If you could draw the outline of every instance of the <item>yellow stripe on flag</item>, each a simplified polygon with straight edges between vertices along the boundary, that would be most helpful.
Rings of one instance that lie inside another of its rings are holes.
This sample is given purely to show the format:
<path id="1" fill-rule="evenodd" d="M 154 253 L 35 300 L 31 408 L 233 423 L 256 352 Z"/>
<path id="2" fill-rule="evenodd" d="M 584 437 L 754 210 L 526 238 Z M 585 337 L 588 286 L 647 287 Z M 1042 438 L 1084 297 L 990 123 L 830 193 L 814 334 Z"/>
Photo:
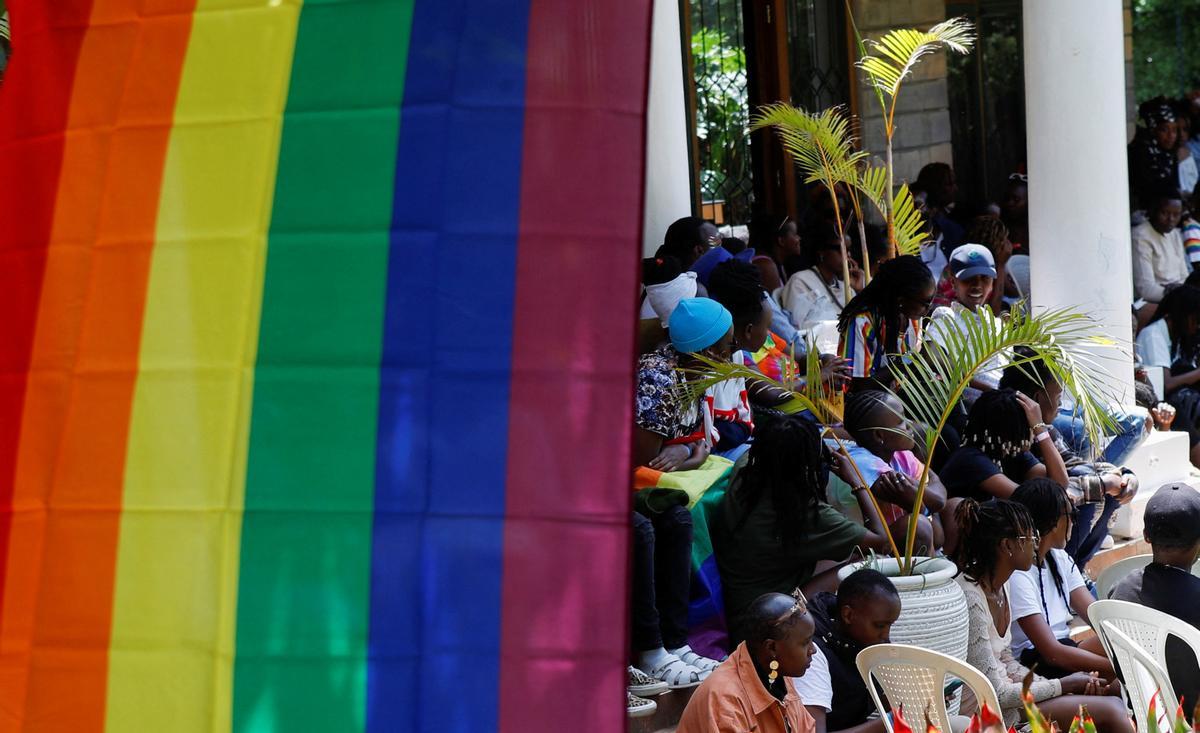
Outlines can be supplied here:
<path id="1" fill-rule="evenodd" d="M 299 0 L 198 0 L 167 157 L 148 291 L 130 433 L 119 544 L 109 671 L 107 729 L 111 731 L 222 731 L 230 729 L 240 539 L 252 391 L 267 240 L 281 129 L 300 8 Z"/>

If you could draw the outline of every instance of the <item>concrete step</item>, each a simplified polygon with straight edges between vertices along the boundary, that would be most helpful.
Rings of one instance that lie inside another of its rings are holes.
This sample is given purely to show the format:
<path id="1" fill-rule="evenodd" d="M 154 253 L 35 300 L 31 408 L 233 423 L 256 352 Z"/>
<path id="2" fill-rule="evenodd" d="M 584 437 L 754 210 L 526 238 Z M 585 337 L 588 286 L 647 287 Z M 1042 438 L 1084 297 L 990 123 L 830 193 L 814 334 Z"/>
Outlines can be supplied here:
<path id="1" fill-rule="evenodd" d="M 1145 504 L 1161 485 L 1177 482 L 1185 482 L 1200 488 L 1200 480 L 1190 463 L 1188 434 L 1183 432 L 1163 432 L 1155 431 L 1134 451 L 1126 462 L 1127 466 L 1138 475 L 1140 490 L 1131 503 L 1117 511 L 1109 533 L 1118 538 L 1140 538 L 1143 530 L 1142 516 Z"/>
<path id="2" fill-rule="evenodd" d="M 628 733 L 672 733 L 676 728 L 684 710 L 695 689 L 690 689 L 669 691 L 653 698 L 658 705 L 655 713 L 651 716 L 629 720 Z"/>

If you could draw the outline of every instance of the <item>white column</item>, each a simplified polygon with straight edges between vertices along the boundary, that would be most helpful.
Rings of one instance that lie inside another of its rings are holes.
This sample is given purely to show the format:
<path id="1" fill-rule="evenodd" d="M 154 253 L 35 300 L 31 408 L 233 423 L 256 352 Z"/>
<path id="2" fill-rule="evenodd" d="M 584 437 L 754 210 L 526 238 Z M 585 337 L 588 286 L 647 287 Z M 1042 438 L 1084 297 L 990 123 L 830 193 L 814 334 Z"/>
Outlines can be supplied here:
<path id="1" fill-rule="evenodd" d="M 1124 46 L 1121 0 L 1023 0 L 1023 11 L 1030 241 L 1031 245 L 1031 286 L 1035 310 L 1069 308 L 1089 314 L 1098 321 L 1103 334 L 1120 342 L 1120 348 L 1098 348 L 1104 373 L 1101 377 L 1116 398 L 1125 404 L 1133 404 L 1131 344 L 1131 250 L 1127 184 Z"/>
<path id="2" fill-rule="evenodd" d="M 690 145 L 684 84 L 684 50 L 681 33 L 680 4 L 677 0 L 655 0 L 653 10 L 650 71 L 646 123 L 646 157 L 643 244 L 644 254 L 648 256 L 661 244 L 667 227 L 676 219 L 692 214 L 691 183 L 688 155 Z"/>

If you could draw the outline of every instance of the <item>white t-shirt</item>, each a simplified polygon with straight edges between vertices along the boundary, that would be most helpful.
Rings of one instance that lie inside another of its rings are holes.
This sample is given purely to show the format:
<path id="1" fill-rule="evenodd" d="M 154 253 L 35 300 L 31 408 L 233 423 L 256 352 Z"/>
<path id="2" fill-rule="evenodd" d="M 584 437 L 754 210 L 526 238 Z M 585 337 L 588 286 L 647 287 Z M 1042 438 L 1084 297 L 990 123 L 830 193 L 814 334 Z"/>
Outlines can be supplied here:
<path id="1" fill-rule="evenodd" d="M 798 329 L 802 330 L 811 328 L 818 323 L 824 321 L 837 320 L 843 305 L 843 290 L 840 278 L 836 278 L 833 285 L 825 283 L 820 273 L 814 267 L 798 272 L 791 276 L 785 286 L 779 291 L 781 304 L 791 315 L 791 322 Z"/>
<path id="2" fill-rule="evenodd" d="M 942 249 L 941 244 L 943 240 L 943 235 L 939 234 L 936 240 L 924 242 L 920 246 L 920 257 L 930 271 L 935 282 L 939 281 L 947 265 L 947 259 L 945 254 Z"/>
<path id="3" fill-rule="evenodd" d="M 1137 350 L 1144 366 L 1170 368 L 1172 361 L 1172 353 L 1171 342 L 1167 323 L 1165 319 L 1160 319 L 1149 324 L 1140 331 L 1136 340 Z"/>
<path id="4" fill-rule="evenodd" d="M 1068 600 L 1074 590 L 1086 585 L 1076 565 L 1063 549 L 1053 549 L 1048 553 L 1046 561 L 1041 569 L 1035 565 L 1028 570 L 1015 572 L 1007 583 L 1011 608 L 1012 652 L 1019 657 L 1020 651 L 1034 647 L 1018 623 L 1019 619 L 1035 615 L 1047 616 L 1047 622 L 1057 640 L 1069 637 L 1068 625 L 1074 613 L 1057 588 L 1049 567 L 1049 562 L 1054 562 L 1063 581 L 1064 592 Z"/>
<path id="5" fill-rule="evenodd" d="M 795 677 L 791 678 L 794 687 L 802 702 L 806 706 L 820 706 L 828 713 L 832 711 L 832 703 L 833 693 L 831 679 L 827 659 L 818 645 L 811 659 L 810 665 L 802 677 Z"/>
<path id="6" fill-rule="evenodd" d="M 958 324 L 969 318 L 979 322 L 979 315 L 969 310 L 958 301 L 954 301 L 950 306 L 940 306 L 934 310 L 925 335 L 944 349 L 950 351 L 950 330 L 954 329 L 965 338 L 966 326 Z M 988 383 L 994 388 L 998 388 L 1003 369 L 1008 360 L 998 355 L 990 359 L 979 368 L 975 378 Z"/>

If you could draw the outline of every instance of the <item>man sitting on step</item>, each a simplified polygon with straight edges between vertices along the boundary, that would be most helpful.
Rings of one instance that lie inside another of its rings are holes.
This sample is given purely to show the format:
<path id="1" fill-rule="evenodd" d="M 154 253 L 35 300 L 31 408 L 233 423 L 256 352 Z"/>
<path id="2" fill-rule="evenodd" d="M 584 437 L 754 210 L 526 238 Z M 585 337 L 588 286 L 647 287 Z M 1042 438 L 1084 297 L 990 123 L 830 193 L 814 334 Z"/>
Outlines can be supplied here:
<path id="1" fill-rule="evenodd" d="M 1114 599 L 1140 604 L 1174 616 L 1196 627 L 1200 627 L 1200 579 L 1190 572 L 1200 553 L 1200 493 L 1185 483 L 1163 485 L 1146 504 L 1144 515 L 1144 537 L 1153 549 L 1153 561 L 1144 568 L 1136 570 L 1119 582 L 1109 596 Z M 1176 693 L 1183 697 L 1183 709 L 1190 719 L 1200 691 L 1200 668 L 1192 651 L 1180 638 L 1168 637 L 1165 653 L 1168 673 Z"/>

